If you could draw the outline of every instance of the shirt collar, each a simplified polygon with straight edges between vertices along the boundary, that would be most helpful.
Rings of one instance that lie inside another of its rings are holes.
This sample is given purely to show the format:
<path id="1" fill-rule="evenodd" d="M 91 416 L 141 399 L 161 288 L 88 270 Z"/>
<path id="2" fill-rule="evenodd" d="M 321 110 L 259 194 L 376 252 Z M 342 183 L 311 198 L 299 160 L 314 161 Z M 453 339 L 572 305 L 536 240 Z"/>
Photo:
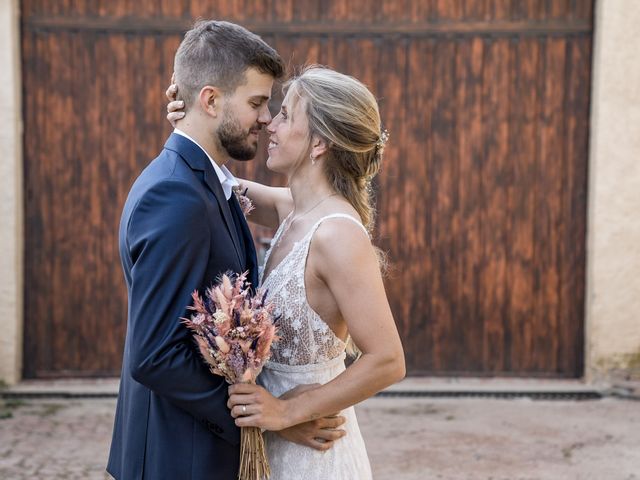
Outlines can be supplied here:
<path id="1" fill-rule="evenodd" d="M 219 180 L 226 198 L 228 201 L 231 197 L 233 188 L 240 184 L 230 171 L 224 165 L 220 166 L 216 163 L 204 148 L 195 140 L 187 134 L 176 127 L 173 132 L 190 140 L 203 150 L 207 157 L 210 161 Z"/>

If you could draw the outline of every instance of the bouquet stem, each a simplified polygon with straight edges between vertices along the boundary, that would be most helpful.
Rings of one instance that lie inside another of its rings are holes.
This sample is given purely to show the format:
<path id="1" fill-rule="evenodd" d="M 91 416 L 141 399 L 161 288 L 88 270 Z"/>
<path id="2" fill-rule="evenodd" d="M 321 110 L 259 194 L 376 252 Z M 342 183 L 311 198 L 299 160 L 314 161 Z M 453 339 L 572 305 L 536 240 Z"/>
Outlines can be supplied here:
<path id="1" fill-rule="evenodd" d="M 238 480 L 261 480 L 268 479 L 270 475 L 270 469 L 266 453 L 264 440 L 262 434 L 261 429 L 256 427 L 241 427 L 241 434 L 240 464 Z"/>

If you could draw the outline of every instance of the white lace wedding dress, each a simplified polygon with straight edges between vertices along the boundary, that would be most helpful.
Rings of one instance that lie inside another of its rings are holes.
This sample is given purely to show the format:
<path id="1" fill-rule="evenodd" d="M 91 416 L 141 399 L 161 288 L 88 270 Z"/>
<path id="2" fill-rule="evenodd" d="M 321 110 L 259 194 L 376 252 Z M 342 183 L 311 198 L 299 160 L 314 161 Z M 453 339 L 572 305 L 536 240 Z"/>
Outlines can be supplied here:
<path id="1" fill-rule="evenodd" d="M 313 234 L 322 222 L 331 218 L 344 218 L 356 222 L 367 233 L 361 223 L 353 217 L 343 214 L 334 214 L 321 218 L 269 274 L 262 286 L 268 289 L 268 299 L 276 304 L 276 313 L 280 315 L 278 335 L 282 338 L 273 346 L 272 358 L 259 376 L 259 382 L 276 397 L 301 384 L 327 383 L 345 370 L 344 360 L 346 343 L 339 339 L 307 302 L 304 280 L 306 261 Z M 330 450 L 323 452 L 287 441 L 273 432 L 265 432 L 267 451 L 272 473 L 271 480 L 365 480 L 373 478 L 364 443 L 358 426 L 354 408 L 350 407 L 340 413 L 347 419 L 344 428 L 347 434 L 336 442 Z M 264 262 L 266 266 L 272 249 L 283 233 L 286 220 L 281 224 L 272 241 Z M 260 273 L 261 284 L 264 271 L 262 266 Z"/>

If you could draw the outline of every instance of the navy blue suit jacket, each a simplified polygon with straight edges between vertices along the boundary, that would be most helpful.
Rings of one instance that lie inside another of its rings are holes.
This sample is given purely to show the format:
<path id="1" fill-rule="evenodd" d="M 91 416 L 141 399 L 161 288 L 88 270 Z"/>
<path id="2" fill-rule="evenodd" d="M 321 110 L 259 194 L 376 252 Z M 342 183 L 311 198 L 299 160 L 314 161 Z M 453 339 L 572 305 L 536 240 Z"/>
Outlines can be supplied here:
<path id="1" fill-rule="evenodd" d="M 163 480 L 202 479 L 236 480 L 239 460 L 239 432 L 227 408 L 227 385 L 222 377 L 212 375 L 197 352 L 190 333 L 179 319 L 187 316 L 193 289 L 203 291 L 224 271 L 242 272 L 249 269 L 253 286 L 257 284 L 256 254 L 248 227 L 234 196 L 227 202 L 214 169 L 205 153 L 189 139 L 174 133 L 168 139 L 162 152 L 140 175 L 132 187 L 124 207 L 119 232 L 119 249 L 128 291 L 128 319 L 120 387 L 111 448 L 107 471 L 118 480 L 143 479 Z"/>

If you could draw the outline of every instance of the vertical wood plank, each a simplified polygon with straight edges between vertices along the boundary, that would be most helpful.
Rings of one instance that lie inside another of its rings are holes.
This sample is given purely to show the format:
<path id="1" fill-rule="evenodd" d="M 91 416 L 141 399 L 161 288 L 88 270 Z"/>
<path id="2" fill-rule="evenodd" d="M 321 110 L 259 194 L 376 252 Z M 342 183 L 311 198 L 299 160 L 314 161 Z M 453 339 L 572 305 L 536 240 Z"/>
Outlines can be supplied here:
<path id="1" fill-rule="evenodd" d="M 418 303 L 426 306 L 426 302 L 418 297 L 428 296 L 428 287 L 423 274 L 425 266 L 417 252 L 426 240 L 426 232 L 423 226 L 422 213 L 417 208 L 420 201 L 425 201 L 424 186 L 424 176 L 412 177 L 412 171 L 424 171 L 424 164 L 420 165 L 422 156 L 418 152 L 426 150 L 426 142 L 420 142 L 421 135 L 417 139 L 422 145 L 422 149 L 415 151 L 415 157 L 411 158 L 406 140 L 409 136 L 407 132 L 411 125 L 429 123 L 428 113 L 413 102 L 426 100 L 416 95 L 416 85 L 424 84 L 424 79 L 419 77 L 409 78 L 411 69 L 408 45 L 399 41 L 394 48 L 389 46 L 379 58 L 377 73 L 382 70 L 382 65 L 391 64 L 385 75 L 375 74 L 375 90 L 378 94 L 383 125 L 389 132 L 389 144 L 386 150 L 381 176 L 378 180 L 380 212 L 378 223 L 380 235 L 389 245 L 392 265 L 390 282 L 392 286 L 394 315 L 401 331 L 411 335 L 414 341 L 420 342 L 428 332 L 420 332 L 410 320 Z M 418 348 L 413 355 L 423 355 L 427 352 Z M 404 91 L 410 82 L 414 85 L 412 91 Z"/>
<path id="2" fill-rule="evenodd" d="M 590 89 L 589 76 L 585 74 L 590 57 L 589 43 L 584 39 L 574 39 L 567 43 L 567 74 L 565 88 L 566 94 L 564 115 L 565 121 L 566 170 L 563 181 L 564 191 L 561 215 L 563 219 L 571 218 L 576 220 L 567 223 L 563 241 L 561 245 L 562 251 L 560 290 L 560 301 L 561 309 L 559 317 L 560 323 L 558 359 L 560 370 L 580 375 L 583 369 L 584 357 L 584 324 L 580 321 L 584 316 L 585 276 L 586 249 L 584 239 L 586 234 L 587 184 L 587 172 L 585 160 L 588 156 L 588 126 L 589 106 L 588 97 Z"/>
<path id="3" fill-rule="evenodd" d="M 483 337 L 483 312 L 480 305 L 481 273 L 483 253 L 481 233 L 482 223 L 480 206 L 482 198 L 482 184 L 480 174 L 485 158 L 482 108 L 483 62 L 485 55 L 484 41 L 480 38 L 460 40 L 456 57 L 456 91 L 457 95 L 456 114 L 456 132 L 458 145 L 459 167 L 458 184 L 460 201 L 461 230 L 456 242 L 459 292 L 455 301 L 459 304 L 457 324 L 458 366 L 459 371 L 471 371 L 483 364 L 483 344 L 477 340 Z"/>
<path id="4" fill-rule="evenodd" d="M 537 188 L 536 197 L 535 250 L 536 291 L 537 295 L 535 312 L 538 322 L 535 330 L 532 356 L 535 367 L 540 370 L 554 370 L 557 364 L 559 291 L 559 273 L 557 267 L 559 259 L 560 200 L 562 194 L 561 173 L 563 166 L 562 149 L 557 146 L 562 144 L 563 133 L 561 120 L 564 91 L 557 86 L 564 84 L 564 64 L 565 40 L 547 38 L 543 48 L 544 74 L 541 78 L 541 93 L 540 141 L 535 180 Z"/>
<path id="5" fill-rule="evenodd" d="M 434 367 L 439 370 L 449 370 L 455 365 L 458 352 L 449 339 L 454 335 L 453 328 L 458 305 L 449 299 L 457 297 L 457 286 L 455 281 L 457 274 L 455 243 L 459 230 L 459 219 L 457 213 L 458 194 L 457 189 L 457 167 L 455 146 L 454 89 L 456 45 L 448 42 L 437 46 L 435 50 L 433 71 L 431 148 L 432 168 L 429 180 L 432 195 L 429 204 L 432 211 L 433 230 L 430 241 L 437 252 L 434 259 L 434 267 L 431 274 L 432 316 L 434 335 L 434 352 L 437 356 L 434 360 Z"/>
<path id="6" fill-rule="evenodd" d="M 487 40 L 483 78 L 483 119 L 485 147 L 485 161 L 481 172 L 482 206 L 483 210 L 481 214 L 482 232 L 483 270 L 480 287 L 481 303 L 484 316 L 483 360 L 485 369 L 494 372 L 505 371 L 506 356 L 504 347 L 507 333 L 504 327 L 506 299 L 506 247 L 509 235 L 506 214 L 507 197 L 506 190 L 510 180 L 510 174 L 508 162 L 509 110 L 509 89 L 510 51 L 507 39 Z"/>
<path id="7" fill-rule="evenodd" d="M 510 216 L 510 243 L 507 280 L 510 289 L 509 302 L 511 341 L 511 363 L 513 371 L 529 371 L 532 366 L 530 358 L 535 320 L 533 312 L 534 299 L 534 279 L 533 275 L 534 253 L 535 187 L 531 184 L 534 177 L 537 150 L 539 93 L 536 87 L 539 68 L 539 43 L 535 40 L 520 38 L 514 48 L 514 56 L 515 78 L 510 89 L 511 119 L 511 158 L 513 163 L 512 180 L 508 190 L 508 209 Z"/>

